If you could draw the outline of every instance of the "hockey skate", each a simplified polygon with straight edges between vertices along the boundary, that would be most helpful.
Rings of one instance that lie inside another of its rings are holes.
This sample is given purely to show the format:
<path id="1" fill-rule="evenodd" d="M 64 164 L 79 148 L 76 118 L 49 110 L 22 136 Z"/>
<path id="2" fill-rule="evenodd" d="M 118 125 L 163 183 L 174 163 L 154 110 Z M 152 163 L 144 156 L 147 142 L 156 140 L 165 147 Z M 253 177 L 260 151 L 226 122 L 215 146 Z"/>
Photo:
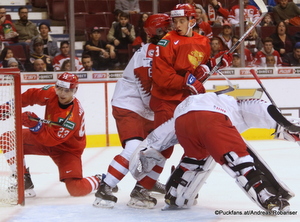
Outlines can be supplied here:
<path id="1" fill-rule="evenodd" d="M 25 193 L 25 197 L 35 197 L 36 195 L 35 191 L 33 190 L 34 186 L 32 182 L 30 173 L 29 172 L 29 168 L 26 168 L 26 171 L 24 175 L 24 181 Z"/>
<path id="2" fill-rule="evenodd" d="M 288 201 L 287 200 L 277 196 L 272 196 L 263 203 L 262 204 L 263 207 L 268 211 L 289 211 L 290 209 L 290 205 Z"/>
<path id="3" fill-rule="evenodd" d="M 134 208 L 143 209 L 151 209 L 157 204 L 157 200 L 154 198 L 150 196 L 150 191 L 146 189 L 137 183 L 132 191 L 130 195 L 131 199 L 130 200 L 127 204 L 127 206 Z"/>
<path id="4" fill-rule="evenodd" d="M 282 139 L 293 142 L 297 142 L 299 146 L 300 144 L 300 137 L 299 132 L 295 132 L 295 133 L 289 131 L 283 127 L 279 125 L 278 125 L 275 134 L 274 139 Z M 299 122 L 298 122 L 292 120 L 290 121 L 296 125 L 299 125 Z"/>
<path id="5" fill-rule="evenodd" d="M 101 179 L 100 185 L 98 190 L 95 194 L 96 198 L 93 204 L 93 206 L 97 207 L 108 208 L 113 208 L 115 204 L 117 201 L 117 197 L 112 194 L 113 192 L 113 188 L 111 187 L 102 180 Z M 116 191 L 119 189 L 117 188 L 114 190 Z"/>
<path id="6" fill-rule="evenodd" d="M 165 189 L 165 185 L 157 181 L 153 187 L 153 188 L 148 191 L 153 192 L 154 192 L 162 194 L 165 194 L 166 193 Z"/>

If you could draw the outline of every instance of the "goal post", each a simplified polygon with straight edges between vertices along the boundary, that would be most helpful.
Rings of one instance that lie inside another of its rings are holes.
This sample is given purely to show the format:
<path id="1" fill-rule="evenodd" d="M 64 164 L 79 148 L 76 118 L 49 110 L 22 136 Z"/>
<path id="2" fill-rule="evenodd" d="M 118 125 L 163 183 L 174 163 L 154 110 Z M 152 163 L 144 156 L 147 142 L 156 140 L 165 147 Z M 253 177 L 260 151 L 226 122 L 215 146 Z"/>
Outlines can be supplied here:
<path id="1" fill-rule="evenodd" d="M 21 80 L 20 71 L 17 69 L 0 69 L 0 206 L 6 206 L 19 204 L 24 206 L 24 166 L 23 162 L 24 160 L 22 136 L 21 107 Z"/>

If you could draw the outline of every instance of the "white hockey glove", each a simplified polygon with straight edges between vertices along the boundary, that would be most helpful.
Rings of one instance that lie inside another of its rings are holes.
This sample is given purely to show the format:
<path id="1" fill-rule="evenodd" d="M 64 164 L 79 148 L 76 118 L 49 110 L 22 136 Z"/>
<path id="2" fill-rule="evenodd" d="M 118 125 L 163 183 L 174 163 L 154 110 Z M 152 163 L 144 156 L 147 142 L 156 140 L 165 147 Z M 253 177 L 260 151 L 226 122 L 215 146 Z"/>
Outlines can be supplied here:
<path id="1" fill-rule="evenodd" d="M 283 127 L 279 125 L 275 133 L 275 135 L 274 139 L 283 139 L 288 141 L 297 142 L 300 147 L 300 132 L 291 132 L 289 131 Z M 294 118 L 289 118 L 288 120 L 292 123 L 298 126 L 300 126 L 300 119 Z"/>
<path id="2" fill-rule="evenodd" d="M 154 166 L 159 164 L 165 161 L 166 159 L 160 152 L 152 148 L 149 148 L 145 145 L 147 145 L 147 141 L 145 139 L 139 146 L 133 154 L 129 164 L 129 169 L 131 173 L 136 180 L 140 180 L 145 176 L 152 170 Z"/>

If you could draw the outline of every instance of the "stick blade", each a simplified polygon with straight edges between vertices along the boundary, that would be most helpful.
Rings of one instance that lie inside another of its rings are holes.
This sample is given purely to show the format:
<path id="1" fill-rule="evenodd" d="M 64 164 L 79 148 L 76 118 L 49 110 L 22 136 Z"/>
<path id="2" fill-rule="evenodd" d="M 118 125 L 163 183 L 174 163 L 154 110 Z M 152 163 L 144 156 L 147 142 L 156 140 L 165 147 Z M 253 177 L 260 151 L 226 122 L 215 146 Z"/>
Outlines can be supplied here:
<path id="1" fill-rule="evenodd" d="M 260 9 L 262 13 L 263 14 L 268 12 L 268 10 L 263 0 L 254 0 L 254 1 Z"/>

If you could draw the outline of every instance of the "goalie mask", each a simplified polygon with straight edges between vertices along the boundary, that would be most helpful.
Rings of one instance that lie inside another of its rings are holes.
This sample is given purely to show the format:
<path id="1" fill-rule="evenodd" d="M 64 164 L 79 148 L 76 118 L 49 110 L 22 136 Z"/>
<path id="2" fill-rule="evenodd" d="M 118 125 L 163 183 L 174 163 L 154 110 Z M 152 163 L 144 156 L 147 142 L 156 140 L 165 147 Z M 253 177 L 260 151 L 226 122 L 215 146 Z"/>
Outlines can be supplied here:
<path id="1" fill-rule="evenodd" d="M 150 38 L 157 36 L 161 36 L 166 34 L 167 33 L 169 29 L 171 24 L 170 17 L 166 14 L 156 14 L 149 16 L 144 25 L 144 29 L 147 34 Z"/>

